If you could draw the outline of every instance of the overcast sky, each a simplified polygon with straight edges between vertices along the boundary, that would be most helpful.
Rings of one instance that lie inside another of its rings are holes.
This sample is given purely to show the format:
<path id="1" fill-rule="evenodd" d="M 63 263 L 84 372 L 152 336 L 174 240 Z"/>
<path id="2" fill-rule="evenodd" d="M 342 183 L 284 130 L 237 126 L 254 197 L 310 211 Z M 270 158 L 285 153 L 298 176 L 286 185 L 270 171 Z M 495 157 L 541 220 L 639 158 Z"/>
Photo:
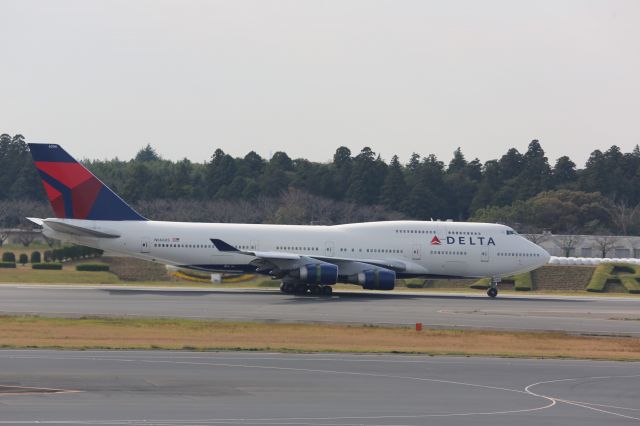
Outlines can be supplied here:
<path id="1" fill-rule="evenodd" d="M 268 1 L 135 1 L 58 1 L 0 0 L 0 132 L 25 134 L 29 141 L 59 143 L 77 158 L 130 158 L 148 142 L 165 158 L 206 161 L 217 147 L 238 157 L 253 149 L 267 158 L 277 150 L 318 161 L 329 160 L 338 146 L 346 145 L 355 153 L 367 145 L 387 160 L 395 153 L 405 162 L 411 153 L 434 154 L 446 162 L 459 145 L 469 160 L 477 156 L 483 161 L 498 157 L 513 145 L 523 153 L 531 139 L 538 138 L 551 161 L 568 154 L 581 167 L 591 151 L 617 145 L 627 152 L 640 142 L 640 1 L 511 1 L 369 1 Z"/>

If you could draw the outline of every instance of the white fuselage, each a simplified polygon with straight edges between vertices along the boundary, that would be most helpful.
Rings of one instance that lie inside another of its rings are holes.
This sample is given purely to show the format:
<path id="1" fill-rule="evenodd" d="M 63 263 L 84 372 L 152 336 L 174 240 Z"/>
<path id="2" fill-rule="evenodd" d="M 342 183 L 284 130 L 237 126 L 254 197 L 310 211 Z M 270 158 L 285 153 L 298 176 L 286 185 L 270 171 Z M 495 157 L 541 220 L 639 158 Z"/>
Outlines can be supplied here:
<path id="1" fill-rule="evenodd" d="M 45 224 L 44 233 L 51 237 L 121 254 L 171 265 L 214 271 L 236 271 L 253 272 L 256 268 L 251 263 L 256 257 L 236 252 L 219 251 L 210 239 L 219 239 L 240 250 L 296 254 L 359 261 L 384 261 L 405 265 L 397 276 L 502 277 L 531 270 L 547 263 L 550 255 L 543 249 L 514 232 L 510 227 L 496 224 L 453 222 L 395 221 L 362 223 L 330 226 L 271 225 L 167 222 L 157 221 L 92 221 L 72 219 L 48 219 L 117 235 L 117 238 L 97 238 L 71 235 L 55 231 Z"/>

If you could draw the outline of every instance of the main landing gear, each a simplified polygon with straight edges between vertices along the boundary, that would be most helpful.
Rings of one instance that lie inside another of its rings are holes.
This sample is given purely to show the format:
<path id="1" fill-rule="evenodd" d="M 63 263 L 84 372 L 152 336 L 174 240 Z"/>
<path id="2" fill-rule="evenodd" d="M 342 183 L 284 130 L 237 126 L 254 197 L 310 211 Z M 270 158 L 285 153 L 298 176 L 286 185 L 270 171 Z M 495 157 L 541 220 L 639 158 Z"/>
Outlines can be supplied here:
<path id="1" fill-rule="evenodd" d="M 280 286 L 280 291 L 286 294 L 305 295 L 310 294 L 316 296 L 323 296 L 328 297 L 332 295 L 332 287 L 327 285 L 321 286 L 312 284 L 283 282 Z"/>
<path id="2" fill-rule="evenodd" d="M 490 286 L 487 291 L 487 295 L 491 298 L 495 298 L 498 294 L 498 290 L 497 286 L 501 279 L 497 278 L 493 278 L 492 277 Z"/>

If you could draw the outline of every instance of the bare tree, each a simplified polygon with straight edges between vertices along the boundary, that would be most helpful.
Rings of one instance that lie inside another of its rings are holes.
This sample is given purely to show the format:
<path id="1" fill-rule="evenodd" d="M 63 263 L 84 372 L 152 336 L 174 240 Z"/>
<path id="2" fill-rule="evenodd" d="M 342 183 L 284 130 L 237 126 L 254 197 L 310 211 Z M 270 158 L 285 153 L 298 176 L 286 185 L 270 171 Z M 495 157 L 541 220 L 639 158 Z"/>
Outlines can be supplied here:
<path id="1" fill-rule="evenodd" d="M 604 235 L 596 237 L 596 247 L 601 255 L 602 258 L 605 258 L 607 254 L 615 245 L 617 241 L 617 238 L 612 236 L 607 235 Z"/>
<path id="2" fill-rule="evenodd" d="M 1 231 L 0 234 L 0 247 L 2 247 L 3 246 L 5 241 L 7 240 L 9 235 L 8 232 L 4 231 Z"/>
<path id="3" fill-rule="evenodd" d="M 583 239 L 581 236 L 575 235 L 562 235 L 555 238 L 558 244 L 563 251 L 565 257 L 570 257 L 572 252 L 576 247 Z"/>
<path id="4" fill-rule="evenodd" d="M 19 232 L 17 236 L 17 240 L 24 246 L 27 247 L 34 241 L 35 237 L 35 232 L 31 229 L 26 229 L 22 228 Z"/>
<path id="5" fill-rule="evenodd" d="M 524 237 L 535 244 L 540 244 L 545 241 L 548 237 L 548 235 L 542 234 L 523 234 Z"/>
<path id="6" fill-rule="evenodd" d="M 640 204 L 633 207 L 628 206 L 626 202 L 622 201 L 614 204 L 613 207 L 610 211 L 611 218 L 618 228 L 622 235 L 628 235 L 629 226 L 633 224 L 638 218 L 640 211 Z"/>
<path id="7" fill-rule="evenodd" d="M 21 225 L 25 225 L 28 221 L 24 218 L 28 216 L 35 217 L 52 217 L 52 213 L 50 205 L 48 202 L 44 202 L 27 200 L 5 200 L 0 203 L 0 223 L 3 223 L 7 227 L 17 227 Z"/>
<path id="8" fill-rule="evenodd" d="M 55 245 L 60 241 L 47 236 L 43 233 L 42 232 L 42 236 L 45 241 L 49 247 L 53 247 Z"/>

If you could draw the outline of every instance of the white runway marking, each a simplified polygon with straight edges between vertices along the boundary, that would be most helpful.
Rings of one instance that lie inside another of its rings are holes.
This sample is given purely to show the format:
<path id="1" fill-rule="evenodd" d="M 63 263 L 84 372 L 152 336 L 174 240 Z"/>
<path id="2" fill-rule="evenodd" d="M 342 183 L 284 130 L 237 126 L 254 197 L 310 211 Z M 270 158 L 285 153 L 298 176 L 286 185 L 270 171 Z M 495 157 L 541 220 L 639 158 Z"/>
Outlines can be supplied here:
<path id="1" fill-rule="evenodd" d="M 24 350 L 25 354 L 0 354 L 3 358 L 25 359 L 96 361 L 105 361 L 129 363 L 192 365 L 231 368 L 242 368 L 327 374 L 359 376 L 398 380 L 406 380 L 439 383 L 523 394 L 546 400 L 546 404 L 533 408 L 477 412 L 443 413 L 431 413 L 408 415 L 370 416 L 303 417 L 249 418 L 169 419 L 131 419 L 64 421 L 53 420 L 13 421 L 0 420 L 0 424 L 77 424 L 100 425 L 165 425 L 169 426 L 182 425 L 231 424 L 254 425 L 305 425 L 350 426 L 363 425 L 359 421 L 416 419 L 425 418 L 519 414 L 544 411 L 560 403 L 583 408 L 603 414 L 633 420 L 640 420 L 640 418 L 614 411 L 640 411 L 640 409 L 570 400 L 534 392 L 533 388 L 546 384 L 585 380 L 628 379 L 640 378 L 640 374 L 633 375 L 578 377 L 541 381 L 527 385 L 523 390 L 458 381 L 432 378 L 338 370 L 260 365 L 237 363 L 197 361 L 208 357 L 195 355 L 188 352 L 179 352 L 175 354 L 151 354 L 146 358 L 108 356 L 108 352 L 94 351 L 91 356 L 42 356 L 29 354 Z M 351 357 L 336 356 L 318 357 L 277 357 L 277 352 L 270 356 L 222 357 L 228 359 L 247 361 L 325 361 L 373 362 L 414 363 L 429 361 L 424 359 L 412 360 L 410 356 L 404 356 L 405 359 L 355 359 Z M 172 359 L 157 359 L 165 356 Z"/>
<path id="2" fill-rule="evenodd" d="M 636 375 L 616 376 L 598 376 L 574 378 L 570 378 L 551 380 L 538 382 L 527 386 L 525 389 L 526 392 L 536 396 L 542 396 L 567 404 L 577 406 L 610 415 L 640 421 L 640 417 L 635 417 L 599 408 L 596 407 L 604 405 L 594 404 L 586 402 L 578 402 L 535 393 L 530 390 L 534 387 L 545 384 L 565 382 L 569 381 L 588 380 L 610 379 L 627 378 L 639 378 L 640 374 Z M 626 410 L 640 411 L 640 410 L 618 407 L 615 408 Z M 609 406 L 608 408 L 613 408 L 613 406 Z"/>
<path id="3" fill-rule="evenodd" d="M 370 416 L 309 417 L 292 417 L 245 419 L 232 418 L 214 419 L 131 420 L 100 421 L 92 420 L 85 421 L 86 424 L 165 424 L 169 425 L 230 423 L 245 424 L 290 424 L 308 424 L 303 422 L 313 421 L 312 425 L 318 425 L 317 421 L 383 420 L 388 419 L 413 419 L 433 417 L 459 417 L 466 416 L 516 414 L 544 410 L 557 404 L 555 399 L 544 396 L 537 396 L 521 390 L 455 381 L 407 376 L 332 370 L 238 364 L 210 362 L 205 362 L 139 359 L 111 357 L 94 357 L 26 356 L 7 356 L 7 358 L 28 359 L 106 361 L 133 363 L 171 364 L 178 365 L 196 365 L 235 368 L 245 368 L 327 374 L 359 376 L 392 379 L 431 382 L 525 394 L 547 400 L 547 404 L 533 408 L 514 410 L 507 410 L 480 412 L 440 413 L 409 415 Z M 26 423 L 50 424 L 48 421 L 34 421 Z M 0 424 L 17 422 L 5 422 L 0 420 Z M 52 424 L 61 423 L 53 420 Z M 330 424 L 336 426 L 336 422 Z"/>

